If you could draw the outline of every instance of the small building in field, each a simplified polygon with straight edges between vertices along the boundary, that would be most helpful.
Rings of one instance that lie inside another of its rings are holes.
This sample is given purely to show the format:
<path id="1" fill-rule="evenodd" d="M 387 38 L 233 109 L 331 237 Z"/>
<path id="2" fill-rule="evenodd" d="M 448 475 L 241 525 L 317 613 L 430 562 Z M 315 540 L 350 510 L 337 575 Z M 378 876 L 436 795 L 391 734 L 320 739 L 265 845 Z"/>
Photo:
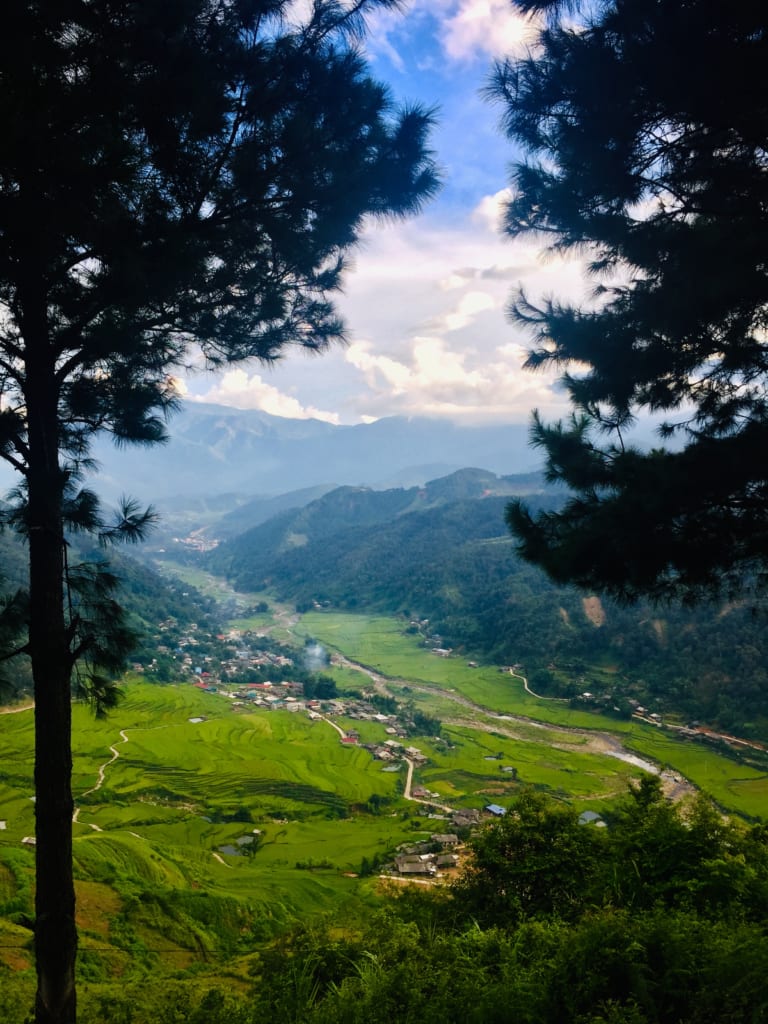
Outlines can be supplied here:
<path id="1" fill-rule="evenodd" d="M 490 804 L 485 806 L 484 810 L 494 816 L 499 817 L 506 815 L 506 809 L 496 804 Z"/>
<path id="2" fill-rule="evenodd" d="M 606 823 L 597 812 L 587 810 L 579 814 L 578 823 L 582 825 L 592 825 L 596 827 L 604 828 L 607 827 Z"/>

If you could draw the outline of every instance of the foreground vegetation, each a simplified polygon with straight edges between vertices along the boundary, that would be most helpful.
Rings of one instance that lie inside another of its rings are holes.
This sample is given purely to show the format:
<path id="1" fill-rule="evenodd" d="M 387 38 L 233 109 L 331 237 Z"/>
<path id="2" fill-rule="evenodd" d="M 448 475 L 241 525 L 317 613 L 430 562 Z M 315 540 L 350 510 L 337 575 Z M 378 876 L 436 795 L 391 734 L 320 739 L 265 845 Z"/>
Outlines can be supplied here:
<path id="1" fill-rule="evenodd" d="M 401 843 L 422 841 L 448 826 L 426 817 L 429 807 L 403 799 L 403 772 L 386 773 L 365 749 L 341 743 L 331 723 L 291 712 L 232 707 L 231 700 L 186 683 L 158 686 L 135 676 L 125 679 L 123 699 L 107 719 L 94 720 L 86 706 L 73 707 L 77 819 L 73 826 L 79 933 L 80 1019 L 86 1022 L 242 1022 L 272 1017 L 276 1022 L 509 1020 L 510 1009 L 520 1021 L 704 1022 L 707 1003 L 732 1009 L 717 1020 L 758 1020 L 763 1012 L 756 981 L 767 962 L 759 909 L 767 903 L 765 828 L 726 824 L 701 801 L 678 813 L 659 797 L 651 777 L 607 751 L 605 738 L 695 781 L 728 809 L 753 818 L 765 813 L 766 772 L 639 722 L 603 717 L 531 695 L 509 672 L 430 654 L 402 620 L 323 611 L 296 617 L 272 605 L 271 619 L 294 644 L 311 635 L 354 660 L 327 668 L 343 695 L 387 691 L 431 729 L 408 739 L 428 757 L 415 780 L 455 809 L 498 803 L 514 809 L 502 823 L 474 839 L 474 865 L 454 888 L 429 889 L 380 881 L 375 872 Z M 33 994 L 32 915 L 34 850 L 21 841 L 34 833 L 31 710 L 0 716 L 0 1010 L 9 1024 L 23 1021 Z M 340 728 L 358 730 L 362 741 L 383 742 L 385 724 L 335 715 Z M 583 809 L 598 811 L 610 826 L 602 831 L 575 823 Z M 268 624 L 264 610 L 239 622 L 243 629 Z M 504 894 L 531 890 L 525 906 L 510 905 Z M 621 796 L 639 775 L 647 779 L 635 797 Z M 703 979 L 701 996 L 685 980 L 691 971 Z"/>
<path id="2" fill-rule="evenodd" d="M 272 938 L 250 934 L 214 964 L 200 959 L 192 970 L 181 958 L 114 954 L 109 968 L 124 975 L 119 982 L 106 977 L 104 958 L 86 948 L 80 959 L 81 987 L 80 1019 L 87 1024 L 197 1024 L 252 1024 L 268 1018 L 278 1024 L 385 1024 L 391 1021 L 551 1024 L 705 1024 L 714 1020 L 742 1024 L 764 1020 L 768 1007 L 764 978 L 768 965 L 768 836 L 764 827 L 728 826 L 702 798 L 680 811 L 663 800 L 658 782 L 647 776 L 606 815 L 607 829 L 579 824 L 575 811 L 530 790 L 522 790 L 503 819 L 474 834 L 472 862 L 453 887 L 428 890 L 413 887 L 380 893 L 378 908 L 347 907 L 305 925 L 294 925 Z M 174 897 L 180 930 L 203 923 L 224 944 L 244 921 L 211 898 L 205 919 L 193 892 Z M 8 1024 L 22 1024 L 32 989 L 28 974 L 4 971 L 0 1007 Z M 142 909 L 146 920 L 158 919 L 169 908 L 157 896 Z M 117 934 L 124 919 L 116 912 L 109 929 Z"/>

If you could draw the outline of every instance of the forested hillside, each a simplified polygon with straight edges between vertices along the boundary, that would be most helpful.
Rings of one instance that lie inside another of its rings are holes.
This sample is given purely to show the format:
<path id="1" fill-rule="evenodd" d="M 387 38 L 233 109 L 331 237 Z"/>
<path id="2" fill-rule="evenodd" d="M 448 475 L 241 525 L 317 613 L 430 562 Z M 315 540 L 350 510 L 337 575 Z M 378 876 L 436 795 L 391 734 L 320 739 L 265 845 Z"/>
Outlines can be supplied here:
<path id="1" fill-rule="evenodd" d="M 675 711 L 687 717 L 755 736 L 763 735 L 768 717 L 768 676 L 764 654 L 764 616 L 737 603 L 698 606 L 692 609 L 640 605 L 628 608 L 550 583 L 541 571 L 517 559 L 502 518 L 508 498 L 497 491 L 527 490 L 530 508 L 553 508 L 561 499 L 557 492 L 543 491 L 531 477 L 497 479 L 477 471 L 466 471 L 416 489 L 379 492 L 358 488 L 339 488 L 296 512 L 287 512 L 219 546 L 207 556 L 207 564 L 243 590 L 273 589 L 279 597 L 309 608 L 313 603 L 348 609 L 376 609 L 430 622 L 424 633 L 441 635 L 443 645 L 501 664 L 523 662 L 535 689 L 543 694 L 574 697 L 588 691 L 610 707 L 628 714 L 627 698 L 637 699 L 660 712 Z"/>
<path id="2" fill-rule="evenodd" d="M 109 569 L 118 579 L 117 599 L 127 613 L 127 624 L 137 637 L 133 656 L 137 661 L 150 660 L 157 652 L 157 627 L 160 622 L 172 619 L 181 630 L 195 622 L 202 630 L 215 631 L 227 611 L 189 585 L 183 584 L 174 577 L 160 574 L 156 569 L 120 552 L 109 552 Z M 7 596 L 27 586 L 28 574 L 25 545 L 17 534 L 0 534 L 0 556 L 3 574 L 0 580 L 0 593 Z M 27 657 L 20 656 L 9 660 L 3 665 L 2 684 L 12 693 L 27 689 L 31 684 Z M 100 548 L 79 547 L 75 539 L 70 538 L 69 549 L 70 565 L 104 563 L 105 553 Z"/>

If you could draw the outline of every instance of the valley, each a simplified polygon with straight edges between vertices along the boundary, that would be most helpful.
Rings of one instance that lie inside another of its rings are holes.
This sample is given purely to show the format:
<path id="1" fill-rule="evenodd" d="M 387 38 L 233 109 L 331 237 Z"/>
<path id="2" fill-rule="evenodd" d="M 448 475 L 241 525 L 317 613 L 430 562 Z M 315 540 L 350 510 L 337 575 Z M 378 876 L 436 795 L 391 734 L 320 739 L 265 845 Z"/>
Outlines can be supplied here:
<path id="1" fill-rule="evenodd" d="M 431 849 L 435 834 L 456 833 L 464 843 L 473 825 L 530 790 L 581 812 L 608 815 L 633 782 L 649 771 L 659 775 L 668 797 L 685 804 L 702 789 L 734 820 L 761 817 L 768 802 L 768 773 L 733 750 L 721 752 L 646 721 L 608 717 L 561 700 L 542 699 L 530 691 L 521 667 L 483 664 L 458 653 L 437 655 L 403 617 L 315 608 L 301 612 L 269 593 L 237 593 L 228 582 L 201 569 L 164 564 L 166 584 L 179 599 L 201 593 L 231 617 L 216 637 L 214 625 L 165 619 L 144 653 L 146 664 L 124 678 L 122 702 L 103 720 L 74 704 L 74 855 L 83 978 L 110 987 L 109 979 L 148 970 L 159 978 L 193 970 L 218 979 L 225 970 L 242 986 L 263 951 L 300 928 L 364 921 L 390 900 L 386 879 L 425 883 L 409 874 L 415 861 L 397 851 Z M 22 988 L 31 976 L 31 896 L 33 889 L 32 713 L 28 703 L 0 717 L 0 964 L 13 971 L 14 985 Z M 457 870 L 448 864 L 426 878 L 430 885 L 449 885 Z M 316 676 L 301 667 L 308 649 L 320 656 Z M 161 662 L 172 669 L 170 682 L 149 681 Z M 322 699 L 304 696 L 319 682 L 331 688 Z"/>
<path id="2" fill-rule="evenodd" d="M 761 676 L 750 674 L 762 634 L 736 605 L 715 614 L 631 613 L 549 584 L 517 560 L 500 526 L 507 496 L 521 489 L 537 498 L 535 477 L 495 478 L 485 471 L 465 470 L 414 490 L 330 489 L 238 505 L 227 540 L 229 500 L 205 511 L 207 527 L 193 510 L 184 516 L 185 532 L 212 539 L 195 550 L 165 532 L 136 559 L 114 558 L 125 606 L 141 634 L 116 708 L 99 720 L 84 703 L 73 704 L 74 793 L 73 844 L 80 951 L 78 960 L 87 1024 L 108 1020 L 98 1006 L 123 998 L 125 1020 L 154 1021 L 163 998 L 205 1003 L 207 986 L 230 985 L 232 999 L 249 998 L 277 998 L 260 965 L 307 934 L 360 935 L 381 916 L 406 913 L 415 890 L 438 900 L 430 915 L 456 898 L 455 880 L 464 876 L 474 838 L 506 808 L 541 799 L 556 812 L 614 823 L 638 780 L 658 779 L 669 804 L 688 816 L 704 792 L 739 833 L 767 815 L 768 785 L 763 703 L 748 704 Z M 0 718 L 0 974 L 5 970 L 7 1019 L 15 1024 L 33 978 L 34 812 L 32 770 L 33 719 L 25 675 L 18 675 L 18 703 Z M 727 738 L 718 728 L 726 705 L 741 734 Z M 695 703 L 699 683 L 718 695 L 716 703 Z M 18 550 L 4 537 L 5 564 L 13 565 Z M 151 975 L 153 996 L 138 987 Z"/>

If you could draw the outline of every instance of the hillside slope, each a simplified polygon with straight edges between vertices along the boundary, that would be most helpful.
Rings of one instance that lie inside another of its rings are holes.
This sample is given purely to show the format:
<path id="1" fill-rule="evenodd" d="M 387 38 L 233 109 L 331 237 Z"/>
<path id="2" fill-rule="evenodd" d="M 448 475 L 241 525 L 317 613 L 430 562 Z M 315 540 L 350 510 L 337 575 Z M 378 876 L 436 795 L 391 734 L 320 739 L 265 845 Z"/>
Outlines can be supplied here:
<path id="1" fill-rule="evenodd" d="M 688 609 L 639 606 L 628 608 L 550 583 L 541 572 L 518 560 L 503 520 L 507 494 L 516 487 L 515 478 L 497 478 L 472 469 L 432 483 L 421 489 L 376 492 L 358 488 L 339 488 L 296 512 L 283 514 L 219 546 L 208 555 L 208 566 L 245 590 L 270 589 L 301 607 L 326 606 L 352 610 L 373 609 L 429 621 L 428 634 L 439 633 L 442 644 L 500 664 L 522 662 L 539 693 L 575 697 L 589 691 L 606 703 L 626 710 L 629 697 L 659 711 L 671 711 L 754 736 L 768 735 L 768 673 L 765 662 L 765 620 L 750 608 L 734 605 Z M 550 507 L 559 500 L 557 494 L 542 492 L 528 498 L 535 507 Z M 517 486 L 533 487 L 532 481 L 525 477 Z"/>

